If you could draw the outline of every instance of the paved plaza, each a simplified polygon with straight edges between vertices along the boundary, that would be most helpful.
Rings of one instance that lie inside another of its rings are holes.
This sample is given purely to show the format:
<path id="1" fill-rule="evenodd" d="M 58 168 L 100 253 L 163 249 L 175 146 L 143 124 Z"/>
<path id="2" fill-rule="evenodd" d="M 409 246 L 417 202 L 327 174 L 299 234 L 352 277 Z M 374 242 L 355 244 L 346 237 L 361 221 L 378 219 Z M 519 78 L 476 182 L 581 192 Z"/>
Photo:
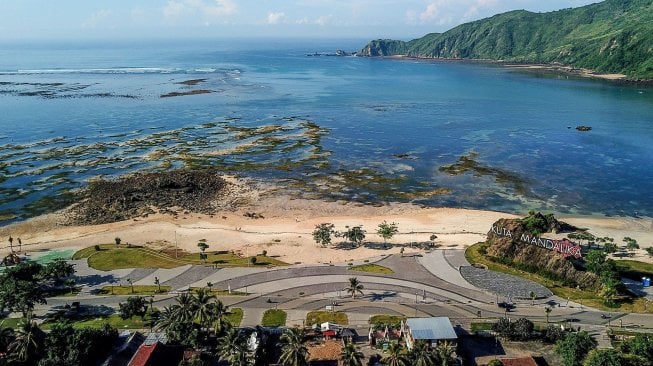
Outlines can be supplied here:
<path id="1" fill-rule="evenodd" d="M 545 321 L 544 307 L 554 307 L 549 319 L 556 322 L 567 321 L 574 326 L 580 326 L 594 332 L 599 340 L 603 339 L 604 327 L 609 321 L 629 329 L 642 330 L 653 329 L 653 317 L 642 314 L 611 314 L 609 319 L 601 318 L 601 312 L 553 296 L 549 290 L 530 281 L 470 267 L 464 257 L 464 251 L 445 249 L 414 255 L 392 255 L 375 258 L 374 263 L 392 269 L 395 273 L 387 275 L 350 270 L 348 264 L 332 265 L 301 265 L 268 269 L 259 267 L 219 268 L 187 265 L 171 269 L 126 269 L 103 272 L 89 268 L 85 261 L 75 261 L 77 282 L 83 289 L 76 298 L 50 298 L 47 305 L 37 307 L 37 314 L 43 315 L 53 308 L 77 301 L 84 305 L 117 309 L 118 303 L 126 301 L 127 296 L 98 296 L 93 293 L 107 285 L 128 285 L 129 280 L 136 285 L 155 285 L 155 278 L 163 285 L 172 287 L 170 294 L 153 296 L 154 305 L 161 308 L 173 304 L 176 294 L 192 287 L 204 287 L 210 282 L 214 289 L 228 289 L 248 294 L 239 296 L 219 296 L 226 305 L 244 309 L 243 327 L 259 325 L 266 309 L 282 309 L 288 314 L 287 325 L 303 325 L 309 311 L 324 310 L 329 306 L 334 310 L 346 312 L 351 326 L 363 329 L 369 326 L 369 317 L 378 314 L 400 315 L 409 317 L 448 316 L 455 325 L 468 327 L 470 323 L 506 316 L 513 318 L 526 317 L 535 321 Z M 356 277 L 364 285 L 363 295 L 352 299 L 344 290 L 350 277 Z M 517 308 L 508 312 L 497 306 L 497 301 L 505 301 L 510 293 Z M 520 296 L 516 289 L 525 293 L 534 291 L 539 298 L 533 302 Z"/>

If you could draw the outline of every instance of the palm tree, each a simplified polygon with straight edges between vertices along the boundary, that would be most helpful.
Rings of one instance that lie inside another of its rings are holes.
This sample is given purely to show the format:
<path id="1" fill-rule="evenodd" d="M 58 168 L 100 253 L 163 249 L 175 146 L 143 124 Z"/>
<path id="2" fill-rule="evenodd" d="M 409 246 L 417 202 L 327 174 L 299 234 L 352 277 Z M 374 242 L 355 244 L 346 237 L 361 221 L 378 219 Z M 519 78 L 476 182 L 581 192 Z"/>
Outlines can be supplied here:
<path id="1" fill-rule="evenodd" d="M 42 350 L 44 344 L 45 336 L 43 332 L 35 322 L 29 318 L 22 321 L 21 322 L 15 331 L 15 340 L 9 345 L 9 353 L 20 361 L 28 363 L 27 361 L 39 355 Z"/>
<path id="2" fill-rule="evenodd" d="M 410 357 L 413 361 L 412 366 L 435 366 L 435 360 L 434 355 L 430 351 L 428 345 L 425 341 L 421 340 L 417 340 L 414 344 L 412 351 L 410 353 Z"/>
<path id="3" fill-rule="evenodd" d="M 549 315 L 552 311 L 552 308 L 547 306 L 545 309 L 546 322 L 548 325 L 549 321 Z"/>
<path id="4" fill-rule="evenodd" d="M 387 352 L 389 354 L 380 361 L 386 366 L 409 366 L 410 364 L 409 360 L 408 360 L 403 351 L 403 348 L 399 344 L 393 343 L 389 345 Z"/>
<path id="5" fill-rule="evenodd" d="M 290 328 L 281 336 L 282 352 L 279 360 L 282 366 L 304 366 L 308 365 L 307 359 L 308 355 L 308 350 L 305 344 L 305 334 L 303 330 L 298 328 Z"/>
<path id="6" fill-rule="evenodd" d="M 171 306 L 166 306 L 160 314 L 156 325 L 156 329 L 166 331 L 175 325 L 175 323 L 179 321 L 175 307 L 176 305 Z"/>
<path id="7" fill-rule="evenodd" d="M 240 335 L 239 331 L 235 328 L 229 327 L 223 336 L 218 339 L 217 348 L 217 352 L 221 359 L 225 360 L 231 366 L 244 366 L 249 364 L 249 351 L 246 338 Z"/>
<path id="8" fill-rule="evenodd" d="M 227 306 L 225 306 L 223 302 L 218 300 L 211 304 L 210 313 L 210 319 L 213 324 L 216 333 L 222 332 L 226 326 L 226 318 L 225 318 L 229 311 Z"/>
<path id="9" fill-rule="evenodd" d="M 342 362 L 342 366 L 362 366 L 362 361 L 365 356 L 362 352 L 360 352 L 352 342 L 348 342 L 344 347 L 340 355 L 340 359 Z"/>
<path id="10" fill-rule="evenodd" d="M 194 311 L 195 313 L 193 318 L 199 318 L 200 327 L 204 327 L 204 325 L 208 329 L 211 318 L 211 307 L 212 301 L 215 299 L 215 295 L 205 288 L 200 288 L 197 292 L 192 298 Z"/>
<path id="11" fill-rule="evenodd" d="M 14 330 L 11 328 L 8 327 L 0 329 L 0 352 L 2 353 L 6 353 L 10 345 L 14 340 L 15 336 L 14 335 Z"/>
<path id="12" fill-rule="evenodd" d="M 452 355 L 455 351 L 454 347 L 451 343 L 447 341 L 442 342 L 438 343 L 434 350 L 438 360 L 441 366 L 445 366 L 449 365 L 450 361 L 452 361 Z"/>
<path id="13" fill-rule="evenodd" d="M 362 289 L 364 288 L 364 287 L 355 276 L 351 278 L 349 278 L 349 286 L 344 289 L 353 296 L 351 298 L 355 298 L 357 292 L 363 295 Z"/>
<path id="14" fill-rule="evenodd" d="M 195 302 L 192 296 L 188 293 L 185 292 L 176 297 L 177 304 L 173 305 L 173 309 L 174 309 L 180 321 L 186 321 L 190 322 L 194 321 L 196 313 L 195 308 Z"/>
<path id="15" fill-rule="evenodd" d="M 14 240 L 12 236 L 11 235 L 8 239 L 10 246 L 10 251 L 11 253 L 15 252 L 13 250 L 13 240 Z"/>

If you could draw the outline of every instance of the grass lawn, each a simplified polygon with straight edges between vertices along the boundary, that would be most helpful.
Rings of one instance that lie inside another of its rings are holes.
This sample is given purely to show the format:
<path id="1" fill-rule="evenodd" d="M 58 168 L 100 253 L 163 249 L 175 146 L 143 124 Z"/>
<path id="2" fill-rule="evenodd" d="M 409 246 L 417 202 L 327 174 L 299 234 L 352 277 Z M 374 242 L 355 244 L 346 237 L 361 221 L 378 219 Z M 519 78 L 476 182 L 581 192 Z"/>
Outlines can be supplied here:
<path id="1" fill-rule="evenodd" d="M 491 331 L 494 323 L 480 322 L 472 322 L 471 325 L 471 330 L 472 332 L 481 331 Z"/>
<path id="2" fill-rule="evenodd" d="M 355 266 L 349 268 L 349 270 L 363 272 L 375 273 L 384 274 L 394 274 L 394 271 L 391 269 L 380 265 L 374 264 L 365 264 L 361 265 Z"/>
<path id="3" fill-rule="evenodd" d="M 478 243 L 466 249 L 465 256 L 469 263 L 473 264 L 483 264 L 489 269 L 494 271 L 517 276 L 531 280 L 540 284 L 550 289 L 556 296 L 576 302 L 586 306 L 590 306 L 601 310 L 608 311 L 644 312 L 645 299 L 621 298 L 617 299 L 619 307 L 611 308 L 605 305 L 602 298 L 594 291 L 588 291 L 564 286 L 559 281 L 555 281 L 536 274 L 519 270 L 509 266 L 494 262 L 478 251 L 485 243 Z M 648 312 L 653 312 L 653 307 L 649 307 Z M 619 265 L 623 262 L 631 262 L 629 261 L 618 261 Z"/>
<path id="4" fill-rule="evenodd" d="M 653 264 L 638 261 L 630 260 L 617 260 L 616 263 L 617 269 L 621 276 L 629 278 L 638 281 L 640 281 L 642 277 L 653 277 Z"/>
<path id="5" fill-rule="evenodd" d="M 134 285 L 132 293 L 132 286 L 104 286 L 96 295 L 106 295 L 110 294 L 115 295 L 159 295 L 166 294 L 171 290 L 171 286 L 160 286 L 160 293 L 159 290 L 159 286 L 153 285 Z"/>
<path id="6" fill-rule="evenodd" d="M 249 295 L 247 293 L 238 291 L 232 290 L 230 294 L 228 290 L 215 289 L 211 288 L 211 294 L 215 295 L 216 297 L 221 296 L 245 296 Z M 191 288 L 192 293 L 196 293 L 201 289 L 207 289 L 207 287 L 195 287 Z"/>
<path id="7" fill-rule="evenodd" d="M 285 326 L 287 317 L 287 313 L 285 311 L 277 309 L 267 309 L 263 315 L 262 322 L 262 326 L 273 327 Z"/>
<path id="8" fill-rule="evenodd" d="M 0 320 L 0 327 L 3 328 L 11 328 L 15 329 L 18 325 L 24 318 L 5 318 Z"/>
<path id="9" fill-rule="evenodd" d="M 244 315 L 243 310 L 240 308 L 229 308 L 229 312 L 225 317 L 226 320 L 235 327 L 239 327 Z"/>
<path id="10" fill-rule="evenodd" d="M 105 316 L 91 317 L 72 321 L 71 324 L 76 328 L 99 328 L 106 324 L 113 326 L 119 330 L 124 329 L 149 329 L 151 325 L 139 316 L 135 316 L 132 318 L 123 320 L 119 314 L 111 314 L 113 315 Z M 42 326 L 43 329 L 50 329 L 54 322 L 45 321 Z"/>
<path id="11" fill-rule="evenodd" d="M 249 258 L 243 258 L 231 253 L 207 253 L 207 261 L 200 260 L 199 254 L 183 254 L 179 258 L 175 258 L 166 253 L 140 246 L 134 246 L 128 247 L 123 245 L 118 247 L 111 244 L 104 244 L 97 246 L 93 246 L 86 248 L 80 250 L 73 255 L 73 259 L 87 259 L 89 266 L 95 269 L 107 271 L 108 270 L 130 268 L 173 268 L 188 264 L 205 265 L 216 265 L 220 267 L 226 267 L 233 266 L 237 267 L 252 266 L 282 266 L 287 264 L 276 259 L 265 256 L 256 256 L 256 263 L 252 265 Z"/>
<path id="12" fill-rule="evenodd" d="M 389 315 L 385 314 L 381 314 L 379 315 L 375 315 L 370 318 L 369 323 L 373 325 L 391 325 L 400 324 L 402 320 L 403 321 L 407 318 L 405 316 Z"/>
<path id="13" fill-rule="evenodd" d="M 329 322 L 341 325 L 348 325 L 348 318 L 345 312 L 340 312 L 315 311 L 307 313 L 306 325 L 310 325 L 315 324 L 320 324 L 325 322 Z"/>
<path id="14" fill-rule="evenodd" d="M 281 266 L 287 265 L 287 263 L 265 256 L 257 255 L 255 264 L 251 264 L 251 257 L 240 257 L 232 253 L 215 252 L 211 253 L 207 252 L 207 259 L 204 261 L 199 259 L 199 253 L 187 254 L 183 255 L 179 259 L 191 264 L 208 264 L 217 265 L 221 267 L 245 267 L 249 266 L 254 267 Z"/>

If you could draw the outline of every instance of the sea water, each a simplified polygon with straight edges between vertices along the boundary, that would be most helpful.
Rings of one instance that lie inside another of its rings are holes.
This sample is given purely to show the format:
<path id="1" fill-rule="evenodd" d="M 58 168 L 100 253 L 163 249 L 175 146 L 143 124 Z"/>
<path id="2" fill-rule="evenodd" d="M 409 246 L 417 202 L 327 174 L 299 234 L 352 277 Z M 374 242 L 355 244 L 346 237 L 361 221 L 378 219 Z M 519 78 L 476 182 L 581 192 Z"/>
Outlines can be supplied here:
<path id="1" fill-rule="evenodd" d="M 532 209 L 577 214 L 653 216 L 653 89 L 594 80 L 522 72 L 501 66 L 473 63 L 321 56 L 310 54 L 362 49 L 367 40 L 298 41 L 292 40 L 187 40 L 183 41 L 73 43 L 11 43 L 0 46 L 0 217 L 7 222 L 53 210 L 71 202 L 71 191 L 98 177 L 115 177 L 134 172 L 212 166 L 230 173 L 272 179 L 309 197 L 367 202 L 411 201 L 430 206 L 460 207 L 522 212 Z M 466 168 L 445 169 L 467 157 Z M 592 126 L 591 132 L 576 131 L 578 125 Z"/>

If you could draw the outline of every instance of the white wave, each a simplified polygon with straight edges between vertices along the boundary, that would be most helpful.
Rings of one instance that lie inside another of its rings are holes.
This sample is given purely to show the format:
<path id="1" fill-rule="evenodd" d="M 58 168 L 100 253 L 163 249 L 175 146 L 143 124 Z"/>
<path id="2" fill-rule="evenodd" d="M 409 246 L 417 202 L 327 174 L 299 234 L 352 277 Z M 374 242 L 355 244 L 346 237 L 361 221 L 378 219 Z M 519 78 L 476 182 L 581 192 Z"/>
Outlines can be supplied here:
<path id="1" fill-rule="evenodd" d="M 178 74 L 201 73 L 216 73 L 218 70 L 214 68 L 172 68 L 150 67 L 126 67 L 124 68 L 99 68 L 77 69 L 28 69 L 12 71 L 0 71 L 0 75 L 22 75 L 45 74 Z"/>

